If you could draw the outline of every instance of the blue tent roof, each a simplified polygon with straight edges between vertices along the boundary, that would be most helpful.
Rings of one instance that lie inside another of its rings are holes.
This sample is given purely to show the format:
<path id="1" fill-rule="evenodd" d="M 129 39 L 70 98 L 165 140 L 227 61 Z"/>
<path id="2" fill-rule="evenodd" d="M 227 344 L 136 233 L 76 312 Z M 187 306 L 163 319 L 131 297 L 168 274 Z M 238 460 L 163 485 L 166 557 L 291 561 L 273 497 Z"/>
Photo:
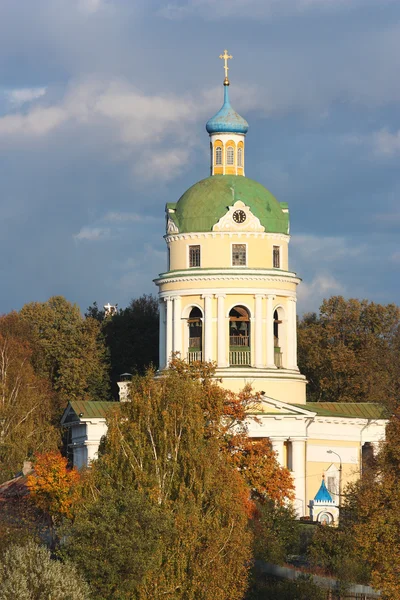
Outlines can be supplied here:
<path id="1" fill-rule="evenodd" d="M 330 493 L 326 487 L 324 478 L 323 477 L 321 485 L 314 499 L 315 501 L 320 502 L 333 502 L 333 500 Z"/>
<path id="2" fill-rule="evenodd" d="M 229 98 L 228 85 L 224 84 L 224 103 L 220 110 L 206 123 L 206 129 L 210 134 L 215 133 L 222 133 L 226 132 L 233 133 L 246 134 L 249 127 L 247 121 L 238 114 L 231 106 Z"/>

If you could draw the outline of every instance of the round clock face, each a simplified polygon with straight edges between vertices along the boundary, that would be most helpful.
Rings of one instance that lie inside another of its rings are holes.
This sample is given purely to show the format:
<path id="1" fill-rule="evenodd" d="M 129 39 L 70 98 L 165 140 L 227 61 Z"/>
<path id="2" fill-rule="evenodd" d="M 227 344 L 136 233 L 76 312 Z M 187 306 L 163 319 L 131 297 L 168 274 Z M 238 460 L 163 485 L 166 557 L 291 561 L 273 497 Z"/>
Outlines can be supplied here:
<path id="1" fill-rule="evenodd" d="M 235 223 L 243 223 L 246 219 L 246 215 L 244 211 L 242 210 L 236 210 L 233 214 L 233 216 L 232 216 Z"/>

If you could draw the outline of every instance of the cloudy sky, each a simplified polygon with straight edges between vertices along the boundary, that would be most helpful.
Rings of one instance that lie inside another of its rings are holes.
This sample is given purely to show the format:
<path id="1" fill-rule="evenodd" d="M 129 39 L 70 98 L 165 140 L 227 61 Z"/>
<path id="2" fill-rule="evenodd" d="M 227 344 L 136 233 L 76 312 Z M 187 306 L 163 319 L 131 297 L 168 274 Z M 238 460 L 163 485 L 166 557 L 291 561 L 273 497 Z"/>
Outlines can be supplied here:
<path id="1" fill-rule="evenodd" d="M 19 308 L 27 302 L 61 294 L 85 308 L 95 300 L 126 306 L 132 297 L 156 291 L 152 279 L 165 268 L 164 205 L 177 200 L 190 185 L 208 175 L 208 138 L 203 125 L 221 107 L 223 71 L 219 55 L 226 47 L 234 57 L 230 66 L 232 104 L 250 123 L 246 149 L 246 175 L 263 183 L 279 200 L 289 202 L 291 213 L 291 267 L 304 279 L 299 291 L 299 311 L 316 310 L 322 298 L 338 293 L 385 303 L 400 302 L 400 0 L 0 0 L 0 313 Z"/>

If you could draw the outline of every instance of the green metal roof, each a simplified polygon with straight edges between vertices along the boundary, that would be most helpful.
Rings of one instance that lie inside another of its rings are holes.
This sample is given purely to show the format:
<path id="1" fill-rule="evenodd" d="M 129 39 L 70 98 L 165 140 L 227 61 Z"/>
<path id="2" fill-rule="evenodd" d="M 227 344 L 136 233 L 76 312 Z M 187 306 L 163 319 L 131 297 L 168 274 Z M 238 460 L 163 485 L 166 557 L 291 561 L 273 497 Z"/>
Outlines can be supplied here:
<path id="1" fill-rule="evenodd" d="M 287 203 L 280 203 L 263 185 L 246 177 L 233 175 L 215 175 L 202 180 L 195 184 L 184 193 L 176 204 L 168 203 L 167 208 L 174 211 L 169 213 L 169 217 L 174 221 L 178 228 L 180 233 L 199 232 L 211 231 L 213 227 L 226 213 L 229 207 L 239 200 L 249 207 L 253 214 L 258 217 L 266 232 L 289 234 L 289 213 L 282 210 L 287 210 Z"/>
<path id="2" fill-rule="evenodd" d="M 114 406 L 120 404 L 115 402 L 101 401 L 71 401 L 69 404 L 77 416 L 83 414 L 81 418 L 85 419 L 96 418 L 105 418 L 110 409 Z"/>
<path id="3" fill-rule="evenodd" d="M 389 414 L 383 405 L 375 403 L 365 403 L 323 402 L 308 402 L 304 405 L 298 404 L 294 406 L 312 411 L 317 413 L 318 416 L 341 417 L 355 418 L 372 419 L 389 419 Z"/>

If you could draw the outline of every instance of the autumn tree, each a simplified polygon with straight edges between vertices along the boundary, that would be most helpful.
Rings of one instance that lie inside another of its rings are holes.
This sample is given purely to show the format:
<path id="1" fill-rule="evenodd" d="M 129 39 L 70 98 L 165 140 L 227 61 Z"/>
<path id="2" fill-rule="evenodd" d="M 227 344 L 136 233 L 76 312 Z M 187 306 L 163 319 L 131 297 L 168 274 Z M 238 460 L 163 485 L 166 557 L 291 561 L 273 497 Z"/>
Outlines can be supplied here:
<path id="1" fill-rule="evenodd" d="M 37 454 L 34 463 L 34 472 L 27 477 L 27 485 L 31 498 L 35 505 L 49 515 L 54 525 L 64 517 L 71 519 L 78 497 L 78 485 L 81 479 L 78 470 L 69 468 L 67 459 L 58 452 L 49 452 L 44 454 Z"/>
<path id="2" fill-rule="evenodd" d="M 247 389 L 237 396 L 223 389 L 212 377 L 215 367 L 207 363 L 189 365 L 175 358 L 168 372 L 162 378 L 154 379 L 154 372 L 133 378 L 130 401 L 115 407 L 109 417 L 107 438 L 101 456 L 94 464 L 84 488 L 85 501 L 78 504 L 78 511 L 68 538 L 70 555 L 76 558 L 99 599 L 113 598 L 117 589 L 121 600 L 171 597 L 175 600 L 200 598 L 221 600 L 242 598 L 246 586 L 252 538 L 249 520 L 258 512 L 257 503 L 266 499 L 269 489 L 274 496 L 273 504 L 279 505 L 282 495 L 291 493 L 293 483 L 280 474 L 276 458 L 267 446 L 247 446 L 244 442 L 246 409 L 258 406 L 259 398 Z M 265 484 L 261 472 L 268 478 L 278 477 L 277 483 Z M 129 514 L 136 514 L 136 521 L 130 518 Z"/>
<path id="3" fill-rule="evenodd" d="M 363 300 L 350 299 L 346 300 L 339 295 L 323 301 L 318 315 L 314 313 L 307 314 L 300 320 L 298 328 L 298 343 L 299 367 L 308 379 L 308 398 L 315 401 L 376 402 L 392 403 L 398 395 L 400 368 L 400 309 L 392 303 L 386 306 Z"/>
<path id="4" fill-rule="evenodd" d="M 155 380 L 152 371 L 143 377 L 134 378 L 131 391 L 131 401 L 123 404 L 110 415 L 104 453 L 93 466 L 85 491 L 85 502 L 81 502 L 69 538 L 69 552 L 78 562 L 99 599 L 115 598 L 116 589 L 121 600 L 135 597 L 139 600 L 169 598 L 176 600 L 197 598 L 221 600 L 242 598 L 246 586 L 251 547 L 251 537 L 248 525 L 249 509 L 249 493 L 239 473 L 227 460 L 214 431 L 213 419 L 217 412 L 210 407 L 209 388 L 187 374 L 171 370 L 162 378 Z M 112 573 L 105 580 L 101 573 L 105 559 Z M 137 520 L 128 519 L 133 510 Z M 154 523 L 149 529 L 144 523 Z M 104 535 L 109 542 L 104 547 Z"/>
<path id="5" fill-rule="evenodd" d="M 371 572 L 371 580 L 374 587 L 381 590 L 384 598 L 388 600 L 400 600 L 400 484 L 398 475 L 400 466 L 400 412 L 397 408 L 389 422 L 386 434 L 386 440 L 377 457 L 374 469 L 369 469 L 367 475 L 349 491 L 347 504 L 351 516 L 355 542 L 359 551 L 361 559 L 369 565 Z"/>
<path id="6" fill-rule="evenodd" d="M 52 394 L 50 386 L 47 381 L 35 374 L 31 361 L 32 357 L 32 350 L 26 338 L 24 327 L 16 313 L 11 313 L 0 318 L 0 481 L 4 481 L 22 469 L 22 463 L 36 452 L 56 448 L 59 441 L 59 435 L 55 426 L 55 418 L 52 402 Z"/>
<path id="7" fill-rule="evenodd" d="M 20 312 L 21 319 L 30 327 L 30 341 L 33 351 L 32 361 L 37 374 L 48 379 L 57 395 L 59 409 L 64 408 L 67 402 L 74 399 L 85 400 L 108 400 L 109 387 L 107 354 L 99 322 L 92 318 L 83 318 L 77 305 L 73 305 L 61 296 L 56 296 L 43 303 L 33 302 L 25 305 Z"/>

